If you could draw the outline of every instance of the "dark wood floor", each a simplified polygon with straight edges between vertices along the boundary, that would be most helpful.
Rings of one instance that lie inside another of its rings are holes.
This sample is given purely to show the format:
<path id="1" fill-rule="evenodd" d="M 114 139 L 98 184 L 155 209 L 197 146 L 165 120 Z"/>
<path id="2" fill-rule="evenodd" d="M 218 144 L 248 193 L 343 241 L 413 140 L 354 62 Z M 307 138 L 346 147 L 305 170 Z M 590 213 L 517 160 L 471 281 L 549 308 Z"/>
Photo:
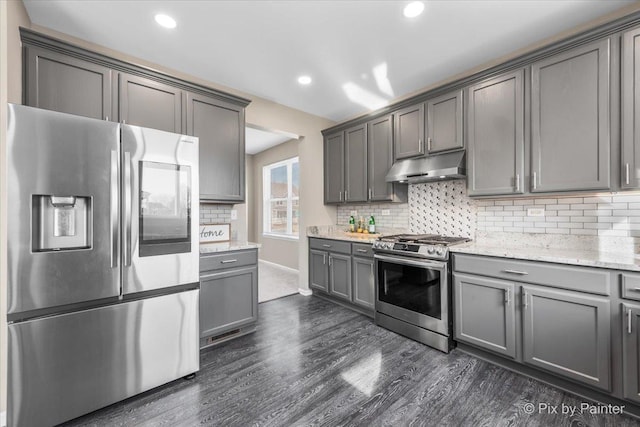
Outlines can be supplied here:
<path id="1" fill-rule="evenodd" d="M 447 355 L 375 326 L 370 319 L 316 297 L 294 295 L 260 304 L 260 321 L 256 332 L 201 353 L 201 370 L 193 381 L 180 380 L 73 421 L 67 425 L 165 426 L 300 426 L 304 425 L 347 426 L 523 426 L 583 425 L 588 426 L 638 426 L 637 420 L 625 416 L 599 415 L 525 414 L 526 403 L 580 406 L 581 400 L 552 387 L 487 363 L 456 350 Z"/>

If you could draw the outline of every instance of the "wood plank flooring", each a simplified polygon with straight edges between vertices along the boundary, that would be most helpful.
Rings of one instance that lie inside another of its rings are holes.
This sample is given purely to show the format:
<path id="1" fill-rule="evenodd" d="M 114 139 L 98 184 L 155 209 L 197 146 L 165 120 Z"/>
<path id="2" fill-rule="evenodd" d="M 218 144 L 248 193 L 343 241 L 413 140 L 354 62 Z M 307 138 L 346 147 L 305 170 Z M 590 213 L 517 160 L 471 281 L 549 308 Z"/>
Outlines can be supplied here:
<path id="1" fill-rule="evenodd" d="M 69 426 L 296 426 L 311 425 L 334 426 L 604 426 L 639 426 L 638 420 L 627 416 L 599 415 L 525 414 L 526 403 L 580 406 L 581 400 L 560 390 L 493 365 L 456 350 L 447 355 L 378 327 L 368 318 L 319 298 L 295 295 L 260 304 L 260 320 L 256 332 L 202 352 L 201 370 L 194 380 L 179 380 L 70 422 Z"/>

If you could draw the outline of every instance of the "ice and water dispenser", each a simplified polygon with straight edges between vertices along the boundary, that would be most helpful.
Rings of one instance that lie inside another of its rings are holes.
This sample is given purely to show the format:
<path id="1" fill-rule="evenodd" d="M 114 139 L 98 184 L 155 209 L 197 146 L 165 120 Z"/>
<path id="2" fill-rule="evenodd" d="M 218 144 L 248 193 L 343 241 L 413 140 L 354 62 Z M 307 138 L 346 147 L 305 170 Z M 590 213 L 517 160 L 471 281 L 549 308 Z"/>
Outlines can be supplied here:
<path id="1" fill-rule="evenodd" d="M 86 249 L 91 247 L 91 197 L 48 195 L 34 195 L 32 202 L 32 248 L 34 252 L 57 251 L 79 249 Z"/>

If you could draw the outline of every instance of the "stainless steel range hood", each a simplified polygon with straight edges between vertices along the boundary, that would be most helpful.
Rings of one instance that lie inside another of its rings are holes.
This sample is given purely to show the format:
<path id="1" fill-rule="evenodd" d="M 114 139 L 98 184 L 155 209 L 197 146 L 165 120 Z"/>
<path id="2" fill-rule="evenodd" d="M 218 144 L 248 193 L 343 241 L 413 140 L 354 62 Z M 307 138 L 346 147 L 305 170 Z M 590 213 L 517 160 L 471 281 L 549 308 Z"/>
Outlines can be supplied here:
<path id="1" fill-rule="evenodd" d="M 428 182 L 466 178 L 465 151 L 456 152 L 434 155 L 425 158 L 400 160 L 393 164 L 386 177 L 386 182 L 406 182 L 410 184 Z"/>

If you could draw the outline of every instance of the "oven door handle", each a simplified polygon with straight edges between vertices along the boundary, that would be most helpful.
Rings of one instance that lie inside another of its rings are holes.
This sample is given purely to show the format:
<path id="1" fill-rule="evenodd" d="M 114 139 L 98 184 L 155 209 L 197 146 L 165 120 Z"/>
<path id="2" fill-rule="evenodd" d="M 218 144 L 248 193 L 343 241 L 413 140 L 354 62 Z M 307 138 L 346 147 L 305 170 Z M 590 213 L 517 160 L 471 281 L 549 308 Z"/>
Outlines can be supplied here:
<path id="1" fill-rule="evenodd" d="M 379 255 L 377 254 L 373 257 L 378 260 L 404 265 L 419 267 L 424 268 L 432 268 L 441 269 L 446 268 L 446 262 L 440 262 L 428 260 L 420 260 L 420 261 L 409 259 Z"/>

